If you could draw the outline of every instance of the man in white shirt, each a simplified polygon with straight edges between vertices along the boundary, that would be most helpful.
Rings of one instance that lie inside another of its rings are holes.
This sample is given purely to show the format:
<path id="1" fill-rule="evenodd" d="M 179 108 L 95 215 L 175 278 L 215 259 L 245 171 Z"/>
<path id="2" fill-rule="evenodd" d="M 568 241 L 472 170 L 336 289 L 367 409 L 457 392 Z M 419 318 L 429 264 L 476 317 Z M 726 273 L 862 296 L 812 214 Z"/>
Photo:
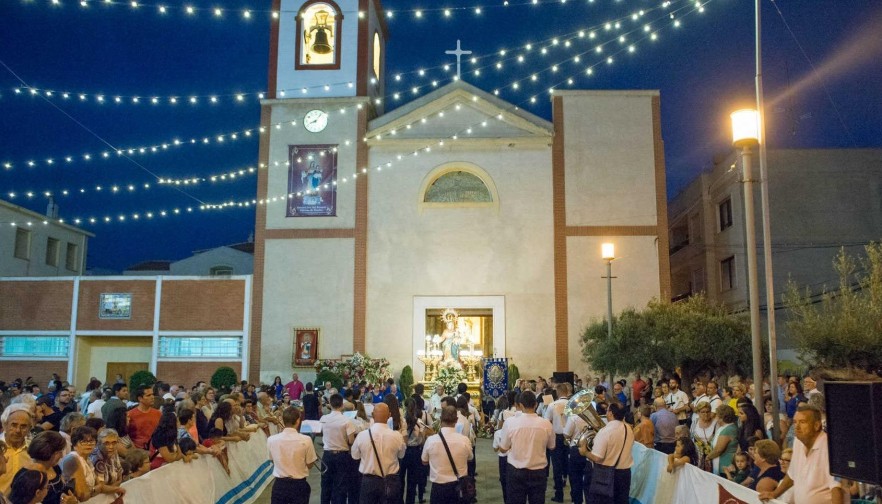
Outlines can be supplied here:
<path id="1" fill-rule="evenodd" d="M 845 491 L 830 473 L 827 435 L 822 431 L 821 414 L 818 409 L 807 404 L 799 406 L 794 418 L 794 429 L 797 440 L 794 444 L 790 466 L 785 476 L 774 491 L 760 493 L 760 500 L 776 499 L 792 487 L 793 491 L 792 501 L 801 504 L 824 504 L 848 502 Z"/>
<path id="2" fill-rule="evenodd" d="M 373 408 L 372 417 L 374 421 L 370 428 L 358 434 L 351 449 L 352 458 L 359 461 L 359 471 L 362 475 L 361 489 L 358 501 L 367 504 L 394 504 L 401 501 L 401 483 L 398 477 L 400 459 L 406 454 L 406 444 L 402 435 L 388 427 L 387 422 L 391 415 L 388 406 L 384 403 L 378 403 Z"/>
<path id="3" fill-rule="evenodd" d="M 631 429 L 624 421 L 626 409 L 617 403 L 610 403 L 607 413 L 608 424 L 600 430 L 595 437 L 593 447 L 589 453 L 586 449 L 585 456 L 594 463 L 615 468 L 613 487 L 613 496 L 609 498 L 600 496 L 595 493 L 591 493 L 593 503 L 628 504 L 631 479 L 631 468 L 633 464 L 632 449 L 635 438 Z"/>
<path id="4" fill-rule="evenodd" d="M 707 397 L 705 384 L 699 381 L 695 384 L 693 392 L 694 398 L 690 404 L 690 408 L 692 411 L 691 425 L 695 425 L 698 421 L 698 415 L 696 407 L 701 402 L 710 402 L 709 398 Z"/>
<path id="5" fill-rule="evenodd" d="M 357 430 L 353 422 L 343 415 L 343 398 L 338 394 L 332 394 L 329 401 L 332 411 L 319 419 L 322 426 L 323 452 L 322 460 L 326 468 L 321 477 L 321 504 L 346 504 L 347 498 L 347 488 L 352 477 L 354 468 L 350 454 L 350 447 L 354 441 Z"/>
<path id="6" fill-rule="evenodd" d="M 441 402 L 446 395 L 443 385 L 437 385 L 434 394 L 430 397 L 430 401 L 427 405 L 430 409 L 429 413 L 436 421 L 439 417 L 441 408 L 442 407 Z"/>
<path id="7" fill-rule="evenodd" d="M 568 447 L 569 452 L 568 457 L 568 476 L 570 483 L 570 496 L 573 504 L 583 504 L 583 490 L 586 484 L 590 484 L 591 470 L 591 465 L 587 463 L 586 458 L 579 453 L 578 441 L 577 437 L 583 432 L 588 425 L 579 415 L 572 414 L 567 418 L 563 433 L 565 438 L 570 440 Z"/>
<path id="8" fill-rule="evenodd" d="M 523 391 L 519 398 L 519 407 L 522 414 L 506 420 L 499 445 L 500 450 L 508 453 L 507 484 L 508 504 L 544 504 L 545 492 L 547 485 L 547 465 L 546 450 L 553 450 L 555 446 L 555 436 L 550 422 L 536 415 L 536 395 L 530 391 Z"/>
<path id="9" fill-rule="evenodd" d="M 716 415 L 716 409 L 724 403 L 718 392 L 718 384 L 712 380 L 707 383 L 706 392 L 708 396 L 708 400 L 710 404 L 712 414 Z"/>
<path id="10" fill-rule="evenodd" d="M 456 432 L 457 410 L 450 406 L 445 406 L 441 412 L 441 428 L 438 434 L 430 436 L 425 442 L 421 457 L 423 464 L 429 465 L 429 478 L 432 483 L 430 498 L 430 504 L 459 504 L 456 491 L 457 473 L 460 477 L 466 474 L 468 461 L 473 458 L 472 444 L 468 438 Z M 451 456 L 456 466 L 456 473 L 451 464 Z M 446 442 L 447 449 L 445 449 L 444 442 Z M 450 452 L 449 458 L 447 448 Z"/>
<path id="11" fill-rule="evenodd" d="M 86 409 L 86 413 L 88 418 L 96 418 L 103 419 L 102 409 L 107 400 L 112 396 L 112 389 L 105 389 L 102 394 L 102 396 L 97 399 L 89 404 Z"/>
<path id="12" fill-rule="evenodd" d="M 554 483 L 554 496 L 551 500 L 559 503 L 563 503 L 563 494 L 567 478 L 569 449 L 564 439 L 564 428 L 567 420 L 564 414 L 564 409 L 569 399 L 570 393 L 570 383 L 559 383 L 555 387 L 558 398 L 546 408 L 543 417 L 551 422 L 555 438 L 555 448 L 551 455 Z"/>
<path id="13" fill-rule="evenodd" d="M 665 397 L 665 401 L 670 411 L 676 415 L 680 425 L 687 424 L 689 405 L 689 398 L 687 394 L 680 389 L 680 379 L 676 376 L 672 376 L 669 381 L 669 387 L 670 391 Z"/>
<path id="14" fill-rule="evenodd" d="M 282 418 L 285 427 L 283 431 L 268 438 L 267 445 L 270 457 L 274 463 L 273 476 L 275 477 L 271 497 L 271 504 L 308 504 L 311 490 L 307 480 L 309 470 L 318 459 L 311 438 L 299 433 L 299 429 L 301 421 L 299 409 L 288 407 L 283 411 Z"/>

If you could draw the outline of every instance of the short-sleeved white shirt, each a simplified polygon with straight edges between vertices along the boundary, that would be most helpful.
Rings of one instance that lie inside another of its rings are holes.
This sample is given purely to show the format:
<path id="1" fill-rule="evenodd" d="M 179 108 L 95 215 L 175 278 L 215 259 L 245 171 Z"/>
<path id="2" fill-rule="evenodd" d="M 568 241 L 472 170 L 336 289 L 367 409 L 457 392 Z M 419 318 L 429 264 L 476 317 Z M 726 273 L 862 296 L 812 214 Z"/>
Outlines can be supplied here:
<path id="1" fill-rule="evenodd" d="M 799 439 L 794 443 L 791 463 L 787 474 L 793 481 L 793 502 L 801 504 L 818 504 L 831 502 L 832 496 L 832 489 L 841 486 L 830 473 L 828 444 L 827 433 L 821 432 L 814 442 L 811 449 L 807 451 L 805 446 Z"/>
<path id="2" fill-rule="evenodd" d="M 351 455 L 355 460 L 360 460 L 359 472 L 366 475 L 386 476 L 399 473 L 399 459 L 405 456 L 406 444 L 402 435 L 397 431 L 392 430 L 384 423 L 375 422 L 367 430 L 360 432 L 352 446 Z M 371 434 L 379 457 L 382 461 L 382 474 L 377 462 L 377 456 L 374 452 L 369 433 Z"/>
<path id="3" fill-rule="evenodd" d="M 555 446 L 555 436 L 550 422 L 534 413 L 525 413 L 515 416 L 506 421 L 503 427 L 503 432 L 499 444 L 501 448 L 508 450 L 508 463 L 519 469 L 537 470 L 547 468 L 546 450 L 553 450 Z"/>
<path id="4" fill-rule="evenodd" d="M 274 464 L 273 476 L 279 478 L 286 478 L 303 479 L 308 477 L 309 465 L 317 460 L 315 449 L 311 438 L 301 434 L 292 428 L 285 428 L 279 433 L 269 437 L 266 441 L 270 457 Z"/>
<path id="5" fill-rule="evenodd" d="M 339 411 L 334 411 L 321 417 L 323 445 L 324 451 L 348 451 L 350 447 L 349 438 L 357 433 L 356 425 Z"/>
<path id="6" fill-rule="evenodd" d="M 431 482 L 441 484 L 454 482 L 457 480 L 443 443 L 439 435 L 435 434 L 426 439 L 421 456 L 422 462 L 429 462 L 429 478 Z M 447 444 L 460 476 L 467 475 L 467 461 L 473 459 L 472 445 L 467 437 L 456 432 L 454 428 L 443 427 L 441 431 Z"/>
<path id="7" fill-rule="evenodd" d="M 602 457 L 602 464 L 608 466 L 613 466 L 618 458 L 617 469 L 626 469 L 631 468 L 633 464 L 632 451 L 633 444 L 635 439 L 632 430 L 622 422 L 618 420 L 611 421 L 598 432 L 595 437 L 592 452 L 595 456 Z"/>

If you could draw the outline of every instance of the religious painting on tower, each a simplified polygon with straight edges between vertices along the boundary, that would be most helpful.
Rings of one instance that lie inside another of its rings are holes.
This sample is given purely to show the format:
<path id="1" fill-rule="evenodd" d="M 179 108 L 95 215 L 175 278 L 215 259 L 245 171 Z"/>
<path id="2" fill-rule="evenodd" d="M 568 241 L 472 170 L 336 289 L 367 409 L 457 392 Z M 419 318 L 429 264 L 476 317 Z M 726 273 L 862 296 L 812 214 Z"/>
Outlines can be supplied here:
<path id="1" fill-rule="evenodd" d="M 313 366 L 317 360 L 318 350 L 318 341 L 320 333 L 320 328 L 294 328 L 294 341 L 292 366 Z"/>
<path id="2" fill-rule="evenodd" d="M 317 217 L 336 216 L 337 150 L 337 145 L 289 145 L 289 163 L 288 200 L 286 217 Z"/>

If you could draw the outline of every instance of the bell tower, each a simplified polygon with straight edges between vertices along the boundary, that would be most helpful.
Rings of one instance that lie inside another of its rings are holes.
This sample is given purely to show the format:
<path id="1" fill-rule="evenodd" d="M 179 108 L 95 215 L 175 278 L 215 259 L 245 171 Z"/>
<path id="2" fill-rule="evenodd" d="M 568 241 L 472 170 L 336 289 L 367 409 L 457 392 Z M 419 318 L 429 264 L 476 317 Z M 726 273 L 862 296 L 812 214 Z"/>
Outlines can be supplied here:
<path id="1" fill-rule="evenodd" d="M 268 95 L 269 99 L 340 97 L 367 96 L 377 109 L 378 115 L 382 113 L 382 101 L 385 85 L 385 49 L 388 33 L 380 0 L 274 0 L 273 12 L 279 15 L 273 19 L 270 44 Z"/>

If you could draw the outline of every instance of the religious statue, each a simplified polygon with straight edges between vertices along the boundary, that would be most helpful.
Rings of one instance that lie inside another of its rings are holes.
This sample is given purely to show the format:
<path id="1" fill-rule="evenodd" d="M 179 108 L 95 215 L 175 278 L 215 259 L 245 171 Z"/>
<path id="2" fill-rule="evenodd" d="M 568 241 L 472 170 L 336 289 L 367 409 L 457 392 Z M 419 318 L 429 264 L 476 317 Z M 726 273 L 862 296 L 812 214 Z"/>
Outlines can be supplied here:
<path id="1" fill-rule="evenodd" d="M 452 310 L 446 310 L 442 316 L 446 327 L 440 336 L 440 343 L 443 353 L 443 358 L 442 362 L 447 363 L 458 363 L 459 359 L 459 349 L 461 341 L 457 329 L 457 314 Z"/>
<path id="2" fill-rule="evenodd" d="M 308 333 L 303 336 L 301 344 L 301 352 L 300 359 L 307 360 L 312 359 L 312 335 Z"/>

